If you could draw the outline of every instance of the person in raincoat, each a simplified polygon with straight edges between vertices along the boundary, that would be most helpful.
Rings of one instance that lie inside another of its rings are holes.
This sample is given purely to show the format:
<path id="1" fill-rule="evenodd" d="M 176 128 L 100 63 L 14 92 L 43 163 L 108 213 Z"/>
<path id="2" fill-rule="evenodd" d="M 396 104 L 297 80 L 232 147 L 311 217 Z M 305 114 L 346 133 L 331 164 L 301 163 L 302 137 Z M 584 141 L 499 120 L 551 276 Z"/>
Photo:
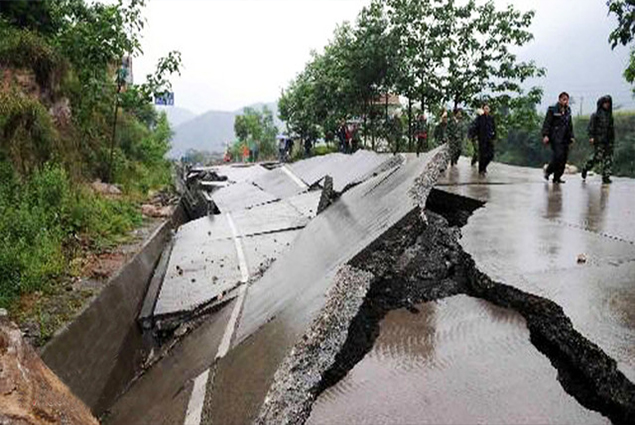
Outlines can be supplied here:
<path id="1" fill-rule="evenodd" d="M 597 100 L 597 111 L 591 115 L 588 127 L 588 133 L 590 142 L 594 149 L 593 154 L 582 168 L 581 173 L 582 178 L 586 179 L 588 171 L 592 169 L 594 166 L 599 165 L 601 171 L 603 184 L 609 184 L 612 182 L 610 178 L 612 172 L 613 152 L 615 139 L 614 122 L 612 112 L 612 99 L 610 95 L 606 95 Z"/>

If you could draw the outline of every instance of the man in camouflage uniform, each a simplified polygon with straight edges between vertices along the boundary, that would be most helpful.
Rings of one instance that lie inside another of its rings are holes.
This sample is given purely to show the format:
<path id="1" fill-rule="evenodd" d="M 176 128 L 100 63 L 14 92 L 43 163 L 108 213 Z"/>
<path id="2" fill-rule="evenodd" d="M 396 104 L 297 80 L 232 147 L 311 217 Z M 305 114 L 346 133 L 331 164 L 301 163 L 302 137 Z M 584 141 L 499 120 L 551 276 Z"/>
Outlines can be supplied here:
<path id="1" fill-rule="evenodd" d="M 597 112 L 591 115 L 588 130 L 590 141 L 594 149 L 594 153 L 581 170 L 582 179 L 586 179 L 588 171 L 592 169 L 594 165 L 600 163 L 603 180 L 603 184 L 610 184 L 611 180 L 613 148 L 615 139 L 614 124 L 612 113 L 612 100 L 611 96 L 607 95 L 600 98 L 597 102 Z"/>
<path id="2" fill-rule="evenodd" d="M 449 143 L 450 155 L 450 163 L 452 167 L 457 164 L 461 154 L 462 148 L 462 144 L 464 137 L 464 132 L 461 109 L 456 108 L 454 112 L 453 117 L 448 120 L 447 129 L 447 139 Z"/>

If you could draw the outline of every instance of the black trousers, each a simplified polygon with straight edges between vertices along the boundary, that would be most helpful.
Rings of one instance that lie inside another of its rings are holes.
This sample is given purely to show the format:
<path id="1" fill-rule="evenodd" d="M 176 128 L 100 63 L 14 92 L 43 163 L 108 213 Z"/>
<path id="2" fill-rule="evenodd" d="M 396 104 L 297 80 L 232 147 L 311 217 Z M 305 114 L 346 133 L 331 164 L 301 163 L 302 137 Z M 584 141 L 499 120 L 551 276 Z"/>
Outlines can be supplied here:
<path id="1" fill-rule="evenodd" d="M 479 173 L 484 173 L 487 171 L 487 167 L 494 157 L 494 147 L 492 141 L 484 140 L 479 140 Z"/>
<path id="2" fill-rule="evenodd" d="M 569 144 L 554 142 L 556 143 L 551 143 L 552 153 L 552 159 L 546 171 L 546 174 L 549 175 L 553 174 L 553 181 L 561 180 L 560 179 L 564 173 L 568 157 L 569 148 Z"/>

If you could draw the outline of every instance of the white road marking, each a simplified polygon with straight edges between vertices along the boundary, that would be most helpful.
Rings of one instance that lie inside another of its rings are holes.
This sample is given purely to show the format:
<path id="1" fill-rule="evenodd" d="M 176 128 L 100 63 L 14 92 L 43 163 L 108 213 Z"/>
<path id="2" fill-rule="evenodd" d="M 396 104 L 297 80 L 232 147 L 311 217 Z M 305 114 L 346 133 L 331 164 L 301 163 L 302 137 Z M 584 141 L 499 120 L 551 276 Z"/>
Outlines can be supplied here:
<path id="1" fill-rule="evenodd" d="M 226 215 L 233 237 L 235 244 L 239 262 L 239 266 L 241 273 L 241 282 L 246 283 L 249 278 L 249 274 L 245 257 L 244 252 L 242 247 L 241 238 L 238 232 L 232 217 L 230 213 L 227 213 Z"/>
<path id="2" fill-rule="evenodd" d="M 208 368 L 195 379 L 193 388 L 188 405 L 187 411 L 184 423 L 184 425 L 199 425 L 201 421 L 202 412 L 205 399 L 207 383 L 210 371 Z"/>
<path id="3" fill-rule="evenodd" d="M 299 187 L 303 189 L 307 189 L 309 187 L 300 179 L 289 169 L 287 165 L 283 165 L 281 168 L 283 172 L 285 172 Z"/>
<path id="4" fill-rule="evenodd" d="M 238 318 L 243 306 L 247 287 L 248 286 L 244 285 L 239 289 L 239 295 L 235 304 L 224 334 L 220 344 L 216 355 L 216 359 L 220 359 L 224 357 L 229 350 L 237 324 Z"/>
<path id="5" fill-rule="evenodd" d="M 240 236 L 231 215 L 227 212 L 226 217 L 231 230 L 235 244 L 239 262 L 239 268 L 241 272 L 241 281 L 242 285 L 239 290 L 239 294 L 233 309 L 215 358 L 215 360 L 223 358 L 229 351 L 238 320 L 245 298 L 249 274 Z M 210 369 L 207 369 L 195 379 L 193 389 L 191 394 L 185 419 L 184 425 L 200 425 L 203 407 L 206 396 L 207 382 L 209 377 Z"/>

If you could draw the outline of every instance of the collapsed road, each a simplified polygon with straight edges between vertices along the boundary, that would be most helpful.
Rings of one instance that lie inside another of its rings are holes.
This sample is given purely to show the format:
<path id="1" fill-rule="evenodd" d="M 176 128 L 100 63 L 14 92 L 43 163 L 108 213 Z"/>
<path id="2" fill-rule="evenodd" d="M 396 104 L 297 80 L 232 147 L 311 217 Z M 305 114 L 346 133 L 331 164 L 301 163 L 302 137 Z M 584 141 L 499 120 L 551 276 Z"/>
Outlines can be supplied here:
<path id="1" fill-rule="evenodd" d="M 632 423 L 635 417 L 634 357 L 635 319 L 632 315 L 635 250 L 633 229 L 624 225 L 634 208 L 622 195 L 635 189 L 633 181 L 618 178 L 610 193 L 591 182 L 557 190 L 541 181 L 540 171 L 494 164 L 486 180 L 480 179 L 465 161 L 446 172 L 447 150 L 443 147 L 424 155 L 380 155 L 362 151 L 350 156 L 338 154 L 319 157 L 282 167 L 215 167 L 213 173 L 227 177 L 226 184 L 203 184 L 212 214 L 186 223 L 176 232 L 157 267 L 139 319 L 144 329 L 159 342 L 138 374 L 101 414 L 104 424 L 381 423 L 450 423 L 481 422 L 530 423 Z"/>

